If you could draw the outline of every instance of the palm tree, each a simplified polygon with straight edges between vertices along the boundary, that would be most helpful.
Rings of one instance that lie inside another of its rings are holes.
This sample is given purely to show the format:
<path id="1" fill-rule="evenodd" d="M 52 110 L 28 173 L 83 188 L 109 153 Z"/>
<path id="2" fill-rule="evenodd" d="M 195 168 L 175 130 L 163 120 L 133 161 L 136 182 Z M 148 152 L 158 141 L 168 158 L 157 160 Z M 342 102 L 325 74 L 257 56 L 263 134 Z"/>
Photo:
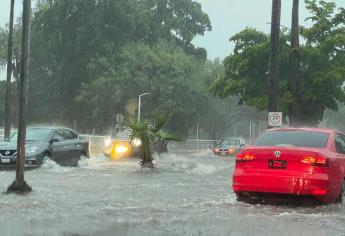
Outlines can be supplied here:
<path id="1" fill-rule="evenodd" d="M 165 149 L 168 142 L 173 141 L 182 141 L 178 137 L 162 129 L 165 124 L 170 120 L 170 116 L 165 116 L 160 118 L 156 121 L 154 126 L 150 125 L 147 121 L 130 121 L 127 125 L 132 131 L 130 139 L 132 144 L 136 140 L 140 140 L 141 144 L 139 148 L 139 157 L 141 160 L 141 166 L 143 167 L 154 168 L 153 159 L 153 145 L 158 142 L 162 148 Z"/>

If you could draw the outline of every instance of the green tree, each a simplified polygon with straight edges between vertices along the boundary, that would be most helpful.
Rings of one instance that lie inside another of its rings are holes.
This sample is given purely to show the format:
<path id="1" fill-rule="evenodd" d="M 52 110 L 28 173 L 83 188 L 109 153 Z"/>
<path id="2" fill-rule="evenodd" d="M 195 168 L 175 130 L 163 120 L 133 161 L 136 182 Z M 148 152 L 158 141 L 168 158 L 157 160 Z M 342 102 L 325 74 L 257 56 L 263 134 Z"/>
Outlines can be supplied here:
<path id="1" fill-rule="evenodd" d="M 196 56 L 197 58 L 205 60 L 207 54 L 205 50 L 201 48 L 195 48 L 191 42 L 196 35 L 203 35 L 205 31 L 211 31 L 211 24 L 207 14 L 202 11 L 201 4 L 190 0 L 142 0 L 139 4 L 146 16 L 147 22 L 143 28 L 146 29 L 147 34 L 147 42 L 152 45 L 162 39 L 175 42 L 185 50 L 189 54 Z"/>
<path id="2" fill-rule="evenodd" d="M 165 41 L 159 41 L 156 45 L 152 46 L 144 43 L 132 43 L 122 49 L 115 59 L 99 58 L 93 62 L 93 67 L 97 70 L 103 67 L 103 72 L 100 77 L 94 80 L 90 83 L 84 83 L 77 96 L 78 108 L 78 113 L 83 114 L 83 120 L 79 122 L 83 126 L 88 126 L 92 120 L 97 120 L 93 123 L 97 128 L 106 127 L 110 127 L 114 121 L 114 117 L 116 113 L 120 113 L 124 114 L 127 120 L 132 116 L 137 114 L 137 104 L 138 95 L 144 92 L 150 92 L 149 96 L 145 97 L 142 107 L 144 112 L 142 113 L 143 118 L 150 119 L 160 116 L 161 113 L 174 113 L 168 126 L 169 129 L 174 129 L 180 136 L 187 136 L 191 121 L 197 112 L 203 105 L 207 98 L 207 93 L 201 90 L 200 85 L 200 78 L 194 75 L 204 64 L 204 62 L 200 62 L 192 56 L 185 53 L 184 50 L 172 43 Z"/>
<path id="3" fill-rule="evenodd" d="M 10 135 L 11 125 L 11 115 L 12 111 L 11 106 L 11 88 L 13 68 L 13 44 L 14 12 L 14 5 L 15 1 L 11 0 L 10 11 L 9 29 L 8 38 L 8 46 L 7 55 L 8 53 L 7 62 L 7 79 L 5 97 L 5 120 L 4 125 L 5 123 L 4 138 L 8 139 Z"/>
<path id="4" fill-rule="evenodd" d="M 116 65 L 122 61 L 118 57 L 124 46 L 133 42 L 144 42 L 152 46 L 162 39 L 179 44 L 185 52 L 194 47 L 190 41 L 197 35 L 211 28 L 208 16 L 201 11 L 201 5 L 190 0 L 150 1 L 121 0 L 117 1 L 109 0 L 94 1 L 90 0 L 57 0 L 50 3 L 40 2 L 35 12 L 32 27 L 32 59 L 31 87 L 36 88 L 29 99 L 30 103 L 35 105 L 30 114 L 30 119 L 37 121 L 55 121 L 70 124 L 83 118 L 79 115 L 75 98 L 82 84 L 90 84 L 96 79 L 102 77 L 104 67 L 97 68 L 93 63 L 103 60 L 110 61 Z M 106 73 L 110 70 L 106 68 Z"/>
<path id="5" fill-rule="evenodd" d="M 5 28 L 0 27 L 0 65 L 2 70 L 5 67 L 6 63 L 7 45 L 8 33 Z"/>
<path id="6" fill-rule="evenodd" d="M 334 3 L 329 3 L 314 0 L 312 1 L 306 1 L 307 8 L 310 12 L 313 25 L 309 28 L 303 29 L 301 35 L 305 39 L 305 44 L 300 46 L 301 63 L 300 77 L 304 79 L 300 81 L 298 95 L 300 98 L 300 107 L 303 112 L 300 117 L 301 125 L 306 125 L 315 126 L 322 120 L 325 109 L 338 110 L 337 101 L 341 102 L 345 102 L 343 88 L 343 84 L 345 80 L 345 71 L 343 66 L 345 62 L 344 48 L 345 36 L 345 28 L 342 23 L 344 21 L 345 9 L 340 8 L 336 12 Z M 235 44 L 235 48 L 234 53 L 227 57 L 224 62 L 225 66 L 225 72 L 223 76 L 213 83 L 210 90 L 219 97 L 226 97 L 230 95 L 240 96 L 240 102 L 257 108 L 260 110 L 267 110 L 267 74 L 269 62 L 268 59 L 270 42 L 267 35 L 252 29 L 248 28 L 232 37 L 231 39 Z M 289 40 L 290 36 L 290 32 L 281 31 L 280 53 L 280 64 L 281 66 L 280 75 L 278 107 L 286 114 L 291 114 L 291 109 L 293 101 L 292 96 L 292 92 L 288 85 L 291 80 L 290 65 L 290 54 L 291 50 Z"/>
<path id="7" fill-rule="evenodd" d="M 10 118 L 9 121 L 11 125 L 17 125 L 17 116 L 14 115 L 18 113 L 18 104 L 17 100 L 18 96 L 19 76 L 20 72 L 21 59 L 20 55 L 21 51 L 21 22 L 19 18 L 15 24 L 14 24 L 12 41 L 13 39 L 12 50 L 12 65 L 11 72 L 12 70 L 11 76 L 13 76 L 13 79 L 11 79 L 10 91 L 10 98 L 10 102 L 9 106 L 11 107 L 9 114 Z M 5 28 L 0 27 L 0 69 L 4 69 L 8 59 L 8 52 L 9 24 Z M 5 126 L 5 119 L 1 119 L 3 126 Z M 5 95 L 6 88 L 0 91 Z M 0 114 L 5 117 L 5 111 Z M 5 100 L 1 103 L 5 105 Z"/>

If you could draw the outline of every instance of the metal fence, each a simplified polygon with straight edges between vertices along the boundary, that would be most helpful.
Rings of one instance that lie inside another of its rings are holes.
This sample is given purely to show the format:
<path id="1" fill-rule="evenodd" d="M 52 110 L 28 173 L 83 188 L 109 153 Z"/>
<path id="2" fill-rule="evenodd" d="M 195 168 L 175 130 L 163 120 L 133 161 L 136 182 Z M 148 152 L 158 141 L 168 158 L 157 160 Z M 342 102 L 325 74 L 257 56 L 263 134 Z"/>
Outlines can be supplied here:
<path id="1" fill-rule="evenodd" d="M 172 152 L 201 152 L 209 150 L 212 150 L 217 144 L 220 140 L 202 140 L 192 139 L 188 139 L 182 142 L 177 142 L 169 143 L 168 148 L 169 151 Z"/>
<path id="2" fill-rule="evenodd" d="M 182 142 L 173 142 L 168 144 L 168 148 L 169 152 L 201 152 L 209 150 L 212 150 L 220 140 L 202 140 L 192 139 L 188 139 Z M 80 136 L 89 141 L 89 150 L 92 156 L 93 155 L 102 154 L 104 150 L 105 141 L 110 138 L 110 136 L 106 136 L 90 135 L 84 134 Z"/>
<path id="3" fill-rule="evenodd" d="M 104 136 L 90 135 L 84 134 L 80 136 L 82 137 L 86 140 L 88 140 L 89 144 L 89 151 L 90 155 L 95 155 L 104 153 L 105 141 L 110 138 L 110 136 Z"/>

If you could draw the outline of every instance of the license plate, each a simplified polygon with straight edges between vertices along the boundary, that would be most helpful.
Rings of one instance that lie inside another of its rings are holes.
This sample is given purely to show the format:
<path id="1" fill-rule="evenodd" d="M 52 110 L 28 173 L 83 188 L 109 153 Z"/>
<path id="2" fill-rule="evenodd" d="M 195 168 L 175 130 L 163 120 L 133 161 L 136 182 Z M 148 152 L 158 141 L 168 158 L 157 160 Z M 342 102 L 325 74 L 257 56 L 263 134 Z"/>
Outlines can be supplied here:
<path id="1" fill-rule="evenodd" d="M 225 156 L 227 153 L 225 152 L 221 152 L 221 155 Z"/>
<path id="2" fill-rule="evenodd" d="M 1 163 L 10 163 L 10 159 L 6 158 L 8 159 L 0 159 L 1 161 Z"/>
<path id="3" fill-rule="evenodd" d="M 287 163 L 287 161 L 275 160 L 269 160 L 268 165 L 269 168 L 276 169 L 286 169 Z"/>

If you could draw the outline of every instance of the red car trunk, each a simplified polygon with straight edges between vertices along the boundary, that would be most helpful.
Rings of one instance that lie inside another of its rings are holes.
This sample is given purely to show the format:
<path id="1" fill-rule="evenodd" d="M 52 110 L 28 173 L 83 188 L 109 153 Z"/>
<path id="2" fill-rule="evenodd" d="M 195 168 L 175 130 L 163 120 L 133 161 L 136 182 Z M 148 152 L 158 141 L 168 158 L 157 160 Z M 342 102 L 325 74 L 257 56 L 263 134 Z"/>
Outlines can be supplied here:
<path id="1" fill-rule="evenodd" d="M 345 133 L 330 129 L 308 128 L 280 128 L 268 130 L 262 134 L 254 141 L 252 145 L 245 148 L 237 155 L 235 170 L 233 176 L 233 191 L 240 196 L 244 193 L 270 193 L 300 195 L 312 195 L 324 202 L 333 202 L 341 197 L 345 198 Z"/>
<path id="2" fill-rule="evenodd" d="M 233 178 L 233 188 L 235 192 L 239 191 L 258 192 L 283 193 L 288 194 L 323 195 L 327 194 L 327 189 L 329 184 L 328 179 L 328 159 L 322 153 L 322 149 L 287 147 L 249 147 L 237 155 L 236 169 Z"/>
<path id="3" fill-rule="evenodd" d="M 274 173 L 278 169 L 286 171 L 309 171 L 311 166 L 327 166 L 328 162 L 327 158 L 322 155 L 322 149 L 309 148 L 287 147 L 250 147 L 245 150 L 238 155 L 237 159 L 238 165 L 245 169 L 255 169 L 256 171 L 263 170 L 268 170 Z M 248 155 L 253 159 L 248 161 L 244 160 L 242 161 L 239 157 L 243 156 Z M 324 168 L 318 170 L 324 171 L 326 169 Z"/>

